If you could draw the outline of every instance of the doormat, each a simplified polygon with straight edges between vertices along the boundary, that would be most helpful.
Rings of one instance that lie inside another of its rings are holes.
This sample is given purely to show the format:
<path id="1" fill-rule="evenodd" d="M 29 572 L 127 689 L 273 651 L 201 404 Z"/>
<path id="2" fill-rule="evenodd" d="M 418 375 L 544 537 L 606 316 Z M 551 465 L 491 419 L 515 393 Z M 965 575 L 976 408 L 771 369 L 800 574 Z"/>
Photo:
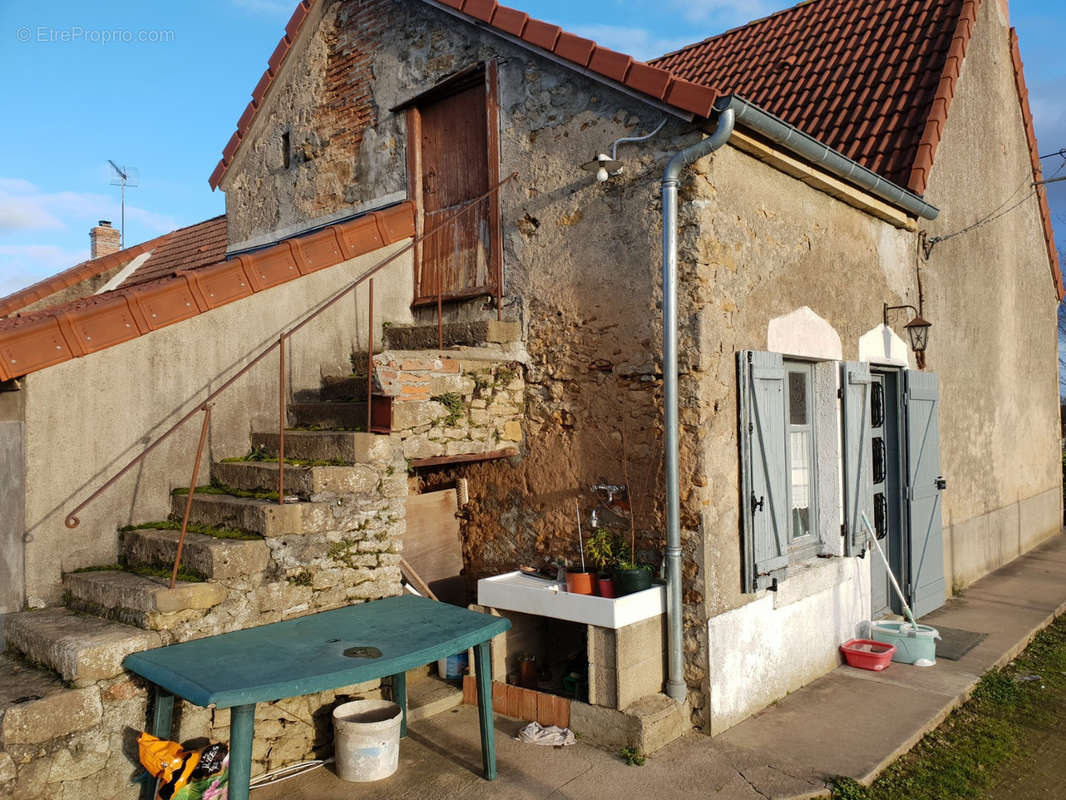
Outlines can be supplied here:
<path id="1" fill-rule="evenodd" d="M 988 633 L 980 633 L 947 627 L 935 626 L 941 637 L 936 644 L 936 657 L 951 660 L 958 660 L 987 637 Z"/>

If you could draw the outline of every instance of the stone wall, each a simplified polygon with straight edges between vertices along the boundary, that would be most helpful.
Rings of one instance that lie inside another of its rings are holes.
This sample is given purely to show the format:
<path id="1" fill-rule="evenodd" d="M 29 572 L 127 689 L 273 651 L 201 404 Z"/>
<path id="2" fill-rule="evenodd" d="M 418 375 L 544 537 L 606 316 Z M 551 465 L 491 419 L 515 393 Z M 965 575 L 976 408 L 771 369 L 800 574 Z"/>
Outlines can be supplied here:
<path id="1" fill-rule="evenodd" d="M 403 441 L 403 454 L 410 461 L 431 458 L 481 454 L 516 447 L 521 444 L 525 386 L 521 362 L 501 359 L 518 354 L 494 353 L 483 348 L 464 348 L 459 351 L 448 351 L 447 357 L 435 358 L 433 353 L 421 351 L 406 353 L 391 351 L 375 356 L 375 381 L 380 392 L 393 397 L 392 432 Z"/>

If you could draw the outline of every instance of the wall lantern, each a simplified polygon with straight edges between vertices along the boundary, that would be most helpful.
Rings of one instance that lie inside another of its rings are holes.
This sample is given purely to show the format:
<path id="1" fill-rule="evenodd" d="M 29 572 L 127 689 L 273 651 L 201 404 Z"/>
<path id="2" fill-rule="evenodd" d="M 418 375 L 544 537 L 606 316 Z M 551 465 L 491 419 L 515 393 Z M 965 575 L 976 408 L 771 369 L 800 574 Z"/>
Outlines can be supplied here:
<path id="1" fill-rule="evenodd" d="M 918 310 L 912 305 L 889 306 L 883 303 L 883 321 L 886 327 L 889 325 L 889 312 L 908 309 L 914 312 L 914 318 L 904 326 L 910 340 L 911 347 L 915 354 L 917 366 L 923 370 L 925 365 L 925 353 L 928 342 L 929 329 L 931 324 L 920 316 Z"/>

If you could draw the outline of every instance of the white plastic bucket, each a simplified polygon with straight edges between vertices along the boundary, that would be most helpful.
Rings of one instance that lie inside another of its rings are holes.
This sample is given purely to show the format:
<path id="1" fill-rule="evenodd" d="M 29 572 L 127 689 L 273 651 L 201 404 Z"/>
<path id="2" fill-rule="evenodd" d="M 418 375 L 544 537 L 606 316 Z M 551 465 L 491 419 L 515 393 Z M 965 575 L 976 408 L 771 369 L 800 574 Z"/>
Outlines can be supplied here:
<path id="1" fill-rule="evenodd" d="M 398 769 L 399 746 L 402 711 L 398 704 L 381 700 L 359 700 L 342 704 L 333 710 L 334 730 L 335 766 L 339 778 L 351 782 L 373 782 L 390 776 Z"/>

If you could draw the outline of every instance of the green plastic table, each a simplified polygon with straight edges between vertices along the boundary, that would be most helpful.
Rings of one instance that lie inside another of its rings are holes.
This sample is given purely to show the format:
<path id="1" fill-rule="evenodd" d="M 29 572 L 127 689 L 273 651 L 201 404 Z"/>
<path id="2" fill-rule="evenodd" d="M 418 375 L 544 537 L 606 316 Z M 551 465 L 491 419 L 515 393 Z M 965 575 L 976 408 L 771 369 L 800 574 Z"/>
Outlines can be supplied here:
<path id="1" fill-rule="evenodd" d="M 474 647 L 484 778 L 494 780 L 496 772 L 489 650 L 489 640 L 510 628 L 510 621 L 415 596 L 404 595 L 132 654 L 124 660 L 125 668 L 155 683 L 155 700 L 151 723 L 153 735 L 170 738 L 175 695 L 197 705 L 231 709 L 229 795 L 232 800 L 248 800 L 255 710 L 257 704 L 392 676 L 394 699 L 403 709 L 401 736 L 406 736 L 406 671 Z"/>

